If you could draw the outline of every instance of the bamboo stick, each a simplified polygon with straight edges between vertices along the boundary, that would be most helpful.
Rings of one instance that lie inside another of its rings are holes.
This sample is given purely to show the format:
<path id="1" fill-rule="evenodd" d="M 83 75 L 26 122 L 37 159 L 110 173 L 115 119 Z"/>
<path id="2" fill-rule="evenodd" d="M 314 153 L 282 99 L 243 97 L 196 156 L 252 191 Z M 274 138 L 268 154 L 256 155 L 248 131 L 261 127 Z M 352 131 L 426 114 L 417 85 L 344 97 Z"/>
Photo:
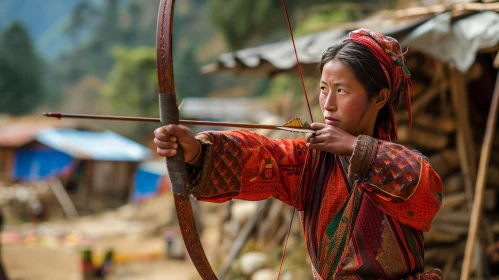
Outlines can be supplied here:
<path id="1" fill-rule="evenodd" d="M 475 196 L 474 198 L 472 212 L 468 236 L 465 249 L 465 252 L 461 274 L 461 280 L 469 279 L 469 277 L 472 255 L 478 232 L 478 227 L 480 223 L 480 219 L 482 212 L 482 208 L 484 191 L 487 180 L 487 171 L 490 158 L 490 151 L 492 147 L 492 143 L 497 120 L 497 115 L 499 100 L 499 72 L 496 81 L 496 82 L 488 117 L 486 129 L 481 152 L 478 171 L 478 175 L 475 188 Z"/>
<path id="2" fill-rule="evenodd" d="M 219 279 L 224 279 L 230 268 L 234 260 L 239 254 L 246 243 L 251 233 L 266 210 L 270 200 L 261 201 L 256 212 L 253 217 L 247 221 L 243 228 L 241 229 L 233 243 L 225 259 L 221 265 L 217 273 Z"/>

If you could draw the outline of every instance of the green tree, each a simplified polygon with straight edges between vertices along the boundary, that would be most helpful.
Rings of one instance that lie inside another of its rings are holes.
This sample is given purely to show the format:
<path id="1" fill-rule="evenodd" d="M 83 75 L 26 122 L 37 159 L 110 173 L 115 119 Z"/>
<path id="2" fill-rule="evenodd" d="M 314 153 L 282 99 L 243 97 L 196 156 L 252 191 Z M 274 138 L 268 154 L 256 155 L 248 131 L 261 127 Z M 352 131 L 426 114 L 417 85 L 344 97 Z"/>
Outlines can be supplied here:
<path id="1" fill-rule="evenodd" d="M 36 53 L 31 39 L 25 27 L 19 22 L 13 22 L 4 31 L 0 39 L 0 112 L 9 114 L 18 115 L 29 113 L 44 100 L 45 93 L 45 89 L 43 81 L 43 64 L 40 58 Z"/>
<path id="2" fill-rule="evenodd" d="M 106 80 L 102 90 L 103 97 L 107 99 L 106 103 L 110 105 L 111 113 L 121 115 L 152 117 L 159 117 L 159 108 L 156 66 L 156 57 L 155 48 L 151 47 L 141 47 L 132 49 L 121 47 L 116 47 L 112 49 L 112 56 L 115 62 L 111 71 Z M 113 129 L 137 141 L 142 141 L 144 136 L 150 136 L 151 131 L 158 126 L 157 124 L 135 123 L 127 123 L 125 124 L 117 124 Z"/>
<path id="3" fill-rule="evenodd" d="M 194 47 L 190 46 L 183 49 L 176 60 L 174 58 L 174 71 L 177 93 L 184 97 L 206 96 L 211 89 L 209 79 L 206 75 L 202 75 L 199 70 L 201 66 L 196 60 Z M 179 47 L 178 51 L 180 51 Z"/>
<path id="4" fill-rule="evenodd" d="M 60 65 L 66 66 L 62 70 L 63 79 L 71 83 L 76 82 L 81 78 L 89 73 L 93 73 L 104 79 L 113 66 L 114 61 L 110 51 L 116 45 L 132 47 L 143 45 L 153 45 L 155 41 L 155 20 L 148 11 L 154 6 L 157 10 L 157 3 L 149 1 L 130 0 L 126 1 L 118 0 L 104 0 L 101 6 L 88 0 L 80 2 L 74 9 L 65 31 L 74 43 L 74 48 L 59 57 Z"/>
<path id="5" fill-rule="evenodd" d="M 100 16 L 100 13 L 96 6 L 90 2 L 86 1 L 80 1 L 73 9 L 69 20 L 69 24 L 64 28 L 64 33 L 69 36 L 70 36 L 74 44 L 78 44 L 82 40 L 87 29 L 95 23 Z"/>
<path id="6" fill-rule="evenodd" d="M 226 42 L 231 50 L 237 49 L 243 47 L 246 43 L 259 36 L 265 37 L 273 31 L 280 30 L 284 27 L 285 21 L 281 1 L 257 0 L 250 1 L 244 0 L 233 0 L 229 1 L 221 0 L 212 0 L 209 4 L 209 10 L 212 21 L 217 28 L 221 30 Z M 288 1 L 288 8 L 293 9 L 296 1 Z"/>
<path id="7" fill-rule="evenodd" d="M 103 92 L 106 98 L 110 99 L 114 112 L 118 114 L 130 114 L 142 116 L 158 116 L 158 98 L 157 94 L 158 90 L 157 84 L 156 61 L 156 56 L 155 49 L 151 47 L 142 47 L 131 49 L 121 47 L 117 47 L 112 50 L 112 54 L 115 61 L 113 68 L 103 88 Z"/>
<path id="8" fill-rule="evenodd" d="M 277 39 L 284 39 L 288 38 L 287 27 L 282 2 L 278 0 L 233 0 L 229 1 L 221 0 L 209 0 L 209 10 L 211 21 L 222 34 L 229 48 L 234 50 L 246 47 L 250 44 L 257 44 L 270 38 Z M 349 3 L 339 0 L 285 0 L 293 31 L 298 31 L 302 34 L 318 31 L 313 28 L 304 31 L 300 26 L 305 23 L 310 26 L 320 25 L 322 30 L 329 28 L 335 23 L 359 19 L 359 15 L 363 17 L 374 11 L 374 7 L 389 7 L 395 0 L 382 1 L 378 0 L 356 0 Z M 311 17 L 315 22 L 307 23 Z"/>

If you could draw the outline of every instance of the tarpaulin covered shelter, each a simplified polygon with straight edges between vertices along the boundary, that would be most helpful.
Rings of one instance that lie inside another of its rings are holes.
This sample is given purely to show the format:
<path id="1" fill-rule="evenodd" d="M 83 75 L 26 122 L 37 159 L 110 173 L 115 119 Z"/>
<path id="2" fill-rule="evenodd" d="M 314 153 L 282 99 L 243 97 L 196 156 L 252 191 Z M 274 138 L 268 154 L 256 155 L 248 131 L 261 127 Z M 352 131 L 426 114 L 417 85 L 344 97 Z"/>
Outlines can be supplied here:
<path id="1" fill-rule="evenodd" d="M 148 159 L 150 155 L 150 149 L 111 131 L 98 132 L 69 129 L 48 129 L 38 130 L 30 137 L 17 137 L 22 141 L 14 145 L 11 139 L 2 144 L 13 146 L 11 164 L 8 171 L 10 180 L 19 181 L 37 181 L 48 180 L 59 177 L 78 208 L 95 210 L 101 208 L 114 207 L 128 202 L 134 185 L 134 177 L 138 164 Z"/>
<path id="2" fill-rule="evenodd" d="M 398 39 L 404 47 L 408 47 L 412 50 L 417 50 L 434 57 L 444 62 L 453 64 L 459 71 L 466 72 L 470 68 L 475 59 L 477 53 L 481 50 L 497 46 L 499 39 L 499 14 L 494 11 L 481 11 L 471 14 L 457 15 L 452 10 L 437 14 L 420 15 L 416 17 L 396 18 L 385 18 L 388 14 L 382 14 L 354 24 L 348 24 L 332 29 L 307 35 L 296 39 L 296 45 L 299 56 L 300 62 L 308 73 L 314 73 L 323 51 L 333 44 L 339 43 L 347 37 L 349 32 L 357 28 L 364 27 Z M 216 62 L 202 67 L 202 73 L 225 72 L 242 75 L 272 76 L 279 73 L 290 71 L 296 71 L 296 63 L 291 42 L 288 40 L 222 54 Z M 494 3 L 494 8 L 499 9 L 498 3 Z"/>
<path id="3" fill-rule="evenodd" d="M 155 196 L 164 192 L 170 189 L 171 185 L 169 178 L 167 169 L 165 167 L 165 160 L 160 160 L 158 161 L 148 161 L 140 164 L 134 177 L 134 190 L 132 195 L 132 199 L 134 203 L 139 203 L 151 197 Z"/>
<path id="4" fill-rule="evenodd" d="M 147 148 L 115 133 L 110 131 L 98 132 L 58 129 L 49 129 L 41 131 L 33 140 L 33 143 L 17 149 L 12 172 L 16 180 L 42 180 L 51 176 L 59 176 L 73 168 L 73 162 L 79 160 L 85 160 L 107 162 L 141 162 L 148 158 L 150 153 Z"/>
<path id="5" fill-rule="evenodd" d="M 51 121 L 27 118 L 25 119 L 19 119 L 14 121 L 10 119 L 2 120 L 2 128 L 0 131 L 0 180 L 11 180 L 14 176 L 13 171 L 13 167 L 17 149 L 26 145 L 33 141 L 40 132 L 46 129 L 62 128 L 65 127 L 63 123 L 56 121 Z"/>

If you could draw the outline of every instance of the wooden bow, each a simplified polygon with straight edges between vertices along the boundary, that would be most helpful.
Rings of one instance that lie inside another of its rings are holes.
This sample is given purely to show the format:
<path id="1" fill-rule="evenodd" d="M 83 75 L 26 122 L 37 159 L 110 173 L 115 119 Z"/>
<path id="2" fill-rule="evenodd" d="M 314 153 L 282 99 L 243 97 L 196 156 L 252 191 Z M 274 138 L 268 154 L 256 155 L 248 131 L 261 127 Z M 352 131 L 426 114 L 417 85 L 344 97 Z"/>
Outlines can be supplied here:
<path id="1" fill-rule="evenodd" d="M 189 255 L 196 268 L 203 279 L 217 279 L 208 261 L 199 238 L 194 219 L 190 198 L 191 191 L 189 187 L 188 177 L 184 160 L 184 152 L 179 145 L 176 156 L 167 158 L 166 163 L 171 183 L 174 200 L 178 219 L 184 241 Z M 161 0 L 159 8 L 157 26 L 157 39 L 156 43 L 157 57 L 157 70 L 159 91 L 160 113 L 161 125 L 173 124 L 179 124 L 179 111 L 177 106 L 173 72 L 172 47 L 172 39 L 174 8 L 175 0 Z"/>
<path id="2" fill-rule="evenodd" d="M 200 275 L 204 279 L 217 279 L 208 261 L 199 238 L 194 220 L 190 199 L 191 190 L 189 186 L 188 177 L 184 160 L 184 153 L 181 147 L 179 146 L 176 156 L 170 157 L 166 159 L 168 172 L 170 177 L 177 215 L 182 234 L 188 253 Z M 161 0 L 158 14 L 157 31 L 157 69 L 159 90 L 160 110 L 160 119 L 162 125 L 173 124 L 179 124 L 180 120 L 175 91 L 173 72 L 172 47 L 172 39 L 174 8 L 175 0 Z M 281 0 L 286 17 L 287 22 L 292 41 L 306 101 L 311 119 L 313 121 L 306 91 L 293 37 L 286 7 L 284 0 Z"/>

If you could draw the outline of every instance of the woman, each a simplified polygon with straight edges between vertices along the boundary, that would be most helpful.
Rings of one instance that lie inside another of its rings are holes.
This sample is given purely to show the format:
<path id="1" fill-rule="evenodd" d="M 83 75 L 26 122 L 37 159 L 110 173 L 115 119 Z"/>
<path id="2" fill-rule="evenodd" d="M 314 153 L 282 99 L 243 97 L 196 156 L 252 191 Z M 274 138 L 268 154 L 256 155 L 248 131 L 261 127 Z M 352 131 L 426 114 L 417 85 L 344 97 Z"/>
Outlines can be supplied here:
<path id="1" fill-rule="evenodd" d="M 318 132 L 303 139 L 272 140 L 248 131 L 206 132 L 194 136 L 187 127 L 170 125 L 155 130 L 155 142 L 159 156 L 174 156 L 179 144 L 184 148 L 195 196 L 202 201 L 222 202 L 232 199 L 258 200 L 274 197 L 301 210 L 303 229 L 315 279 L 442 279 L 439 269 L 424 274 L 424 244 L 422 231 L 429 231 L 431 222 L 441 205 L 442 195 L 442 182 L 424 156 L 417 152 L 391 142 L 397 138 L 394 106 L 401 100 L 405 100 L 410 116 L 410 95 L 412 91 L 409 72 L 404 64 L 404 57 L 399 44 L 395 39 L 364 29 L 352 31 L 345 41 L 326 50 L 320 62 L 320 104 L 326 124 L 313 123 L 312 128 Z M 301 169 L 306 166 L 302 177 Z"/>

